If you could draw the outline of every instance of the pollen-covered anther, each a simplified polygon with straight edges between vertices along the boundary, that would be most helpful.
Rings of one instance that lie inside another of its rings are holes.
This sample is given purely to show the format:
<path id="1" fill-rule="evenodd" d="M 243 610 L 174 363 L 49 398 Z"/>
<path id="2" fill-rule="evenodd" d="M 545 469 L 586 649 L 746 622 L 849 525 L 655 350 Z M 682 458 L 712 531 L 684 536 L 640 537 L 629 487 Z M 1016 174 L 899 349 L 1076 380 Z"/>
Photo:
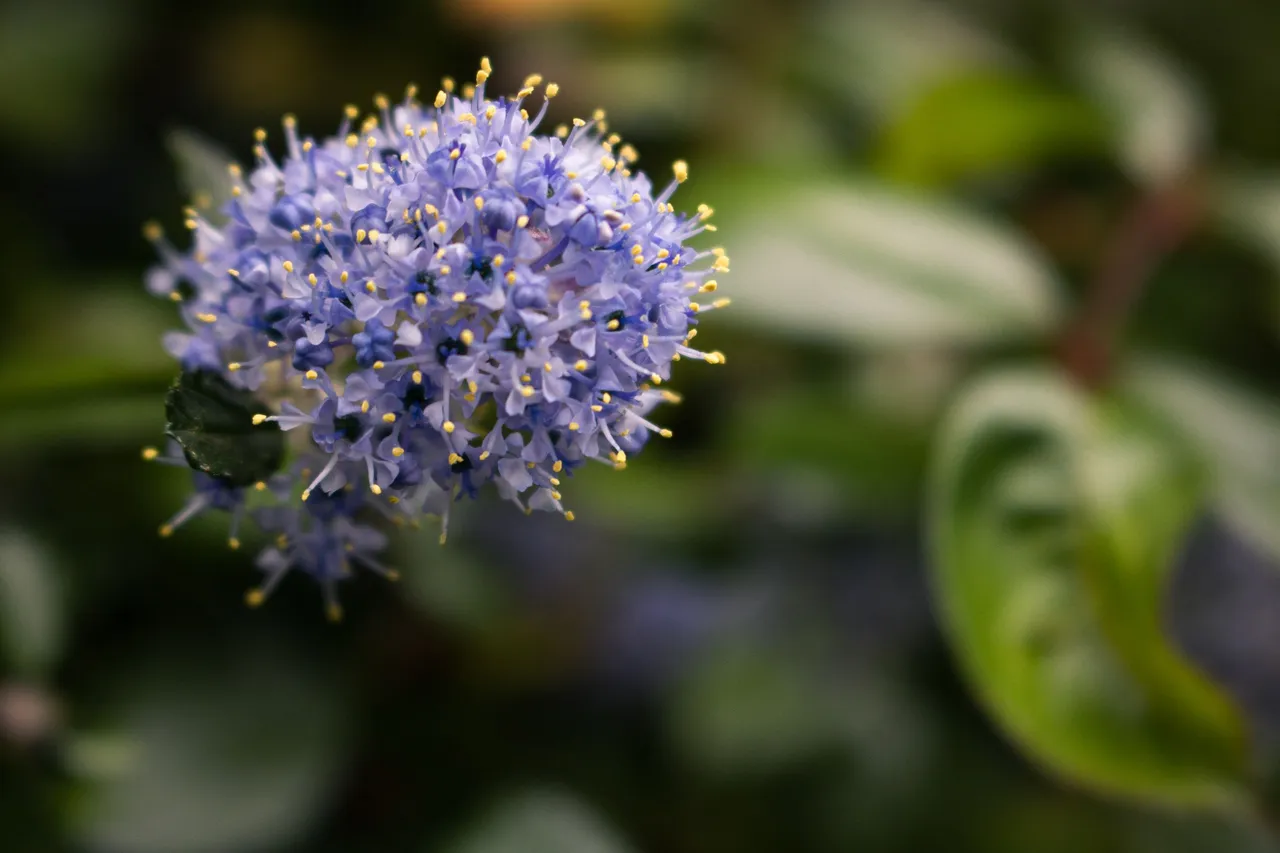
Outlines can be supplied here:
<path id="1" fill-rule="evenodd" d="M 141 458 L 146 461 L 153 461 L 158 457 L 159 451 L 153 447 L 145 447 L 141 452 Z"/>

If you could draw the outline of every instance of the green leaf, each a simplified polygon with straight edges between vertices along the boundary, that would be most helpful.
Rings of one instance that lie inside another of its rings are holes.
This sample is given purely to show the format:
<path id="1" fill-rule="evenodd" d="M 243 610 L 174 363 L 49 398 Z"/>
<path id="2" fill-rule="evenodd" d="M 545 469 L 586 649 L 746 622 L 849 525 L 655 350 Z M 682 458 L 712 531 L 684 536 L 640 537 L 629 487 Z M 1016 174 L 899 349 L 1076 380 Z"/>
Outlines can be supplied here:
<path id="1" fill-rule="evenodd" d="M 1247 390 L 1203 368 L 1150 357 L 1135 363 L 1124 378 L 1124 389 L 1137 402 L 1164 419 L 1194 447 L 1211 474 L 1213 507 L 1237 533 L 1280 559 L 1280 406 Z"/>
<path id="2" fill-rule="evenodd" d="M 321 813 L 340 767 L 344 745 L 336 696 L 268 646 L 238 649 L 238 654 L 216 662 L 205 659 L 152 666 L 117 685 L 121 697 L 113 705 L 113 729 L 79 736 L 68 744 L 67 757 L 72 770 L 90 785 L 79 834 L 91 849 L 135 853 L 215 853 L 222 851 L 275 849 L 297 839 Z"/>
<path id="3" fill-rule="evenodd" d="M 1246 803 L 1243 735 L 1237 715 L 1224 698 L 1174 653 L 1159 624 L 1161 591 L 1174 549 L 1195 508 L 1197 492 L 1179 445 L 1122 410 L 1095 410 L 1055 373 L 1028 370 L 991 376 L 965 392 L 945 426 L 936 459 L 929 508 L 935 590 L 945 626 L 966 677 L 996 720 L 1033 760 L 1073 782 L 1116 795 L 1187 807 L 1236 809 Z"/>
<path id="4" fill-rule="evenodd" d="M 850 706 L 846 697 L 827 680 L 819 678 L 803 656 L 730 638 L 713 647 L 683 676 L 670 707 L 668 725 L 679 750 L 699 768 L 726 776 L 767 775 L 847 744 L 849 723 L 845 718 Z"/>
<path id="5" fill-rule="evenodd" d="M 896 181 L 919 185 L 938 185 L 1034 167 L 1056 157 L 1106 152 L 1109 136 L 1105 118 L 1087 102 L 1017 71 L 984 70 L 947 77 L 919 94 L 884 131 L 876 158 L 879 172 Z"/>
<path id="6" fill-rule="evenodd" d="M 226 220 L 221 211 L 223 207 L 232 197 L 231 191 L 233 183 L 228 170 L 234 159 L 219 146 L 193 131 L 179 129 L 170 133 L 167 138 L 167 146 L 178 167 L 181 184 L 207 220 L 217 226 Z"/>
<path id="7" fill-rule="evenodd" d="M 184 372 L 170 389 L 165 402 L 167 433 L 181 445 L 189 465 L 212 476 L 221 478 L 236 486 L 248 485 L 266 478 L 279 469 L 284 457 L 285 444 L 283 433 L 273 421 L 254 426 L 252 417 L 266 408 L 247 391 L 235 388 L 215 373 L 208 371 Z"/>
<path id="8" fill-rule="evenodd" d="M 64 605 L 59 577 L 46 549 L 28 535 L 18 530 L 0 530 L 0 646 L 5 662 L 18 674 L 28 678 L 44 677 L 61 657 L 66 635 Z"/>
<path id="9" fill-rule="evenodd" d="M 627 853 L 631 848 L 581 802 L 565 794 L 535 790 L 501 805 L 483 819 L 478 827 L 448 849 L 449 853 Z"/>
<path id="10" fill-rule="evenodd" d="M 1121 163 L 1136 180 L 1149 185 L 1163 184 L 1187 172 L 1201 152 L 1209 131 L 1210 118 L 1201 93 L 1185 72 L 1151 45 L 1122 32 L 1086 28 L 1076 33 L 1068 58 L 1081 85 L 1110 116 Z"/>
<path id="11" fill-rule="evenodd" d="M 737 177 L 708 186 L 704 192 L 733 214 L 721 223 L 721 238 L 732 250 L 734 274 L 725 282 L 734 302 L 730 315 L 771 331 L 855 346 L 898 346 L 988 343 L 1036 339 L 1055 327 L 1062 310 L 1058 283 L 1043 257 L 1015 233 L 970 213 L 921 196 L 907 195 L 869 182 L 856 184 L 784 178 L 743 180 Z"/>
<path id="12" fill-rule="evenodd" d="M 808 48 L 795 57 L 810 86 L 827 90 L 878 118 L 895 116 L 914 95 L 943 78 L 972 67 L 993 68 L 1015 62 L 1013 52 L 992 34 L 975 27 L 972 20 L 940 4 L 919 0 L 888 0 L 884 2 L 826 3 L 809 16 L 804 36 Z"/>
<path id="13" fill-rule="evenodd" d="M 1214 183 L 1211 196 L 1211 210 L 1222 228 L 1259 252 L 1272 268 L 1276 285 L 1274 302 L 1272 308 L 1277 328 L 1280 328 L 1280 173 L 1248 170 L 1239 170 L 1218 176 Z"/>

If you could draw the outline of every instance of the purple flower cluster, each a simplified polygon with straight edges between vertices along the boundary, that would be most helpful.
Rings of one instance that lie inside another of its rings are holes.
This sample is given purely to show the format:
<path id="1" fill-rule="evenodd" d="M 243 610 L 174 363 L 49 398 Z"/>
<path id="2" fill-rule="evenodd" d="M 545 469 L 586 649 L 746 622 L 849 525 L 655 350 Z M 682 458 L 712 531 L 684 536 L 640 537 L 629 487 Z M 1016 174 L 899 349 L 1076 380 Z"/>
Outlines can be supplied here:
<path id="1" fill-rule="evenodd" d="M 256 166 L 248 175 L 231 166 L 232 188 L 221 226 L 188 208 L 194 246 L 184 255 L 151 230 L 163 262 L 148 274 L 149 290 L 179 303 L 189 331 L 168 335 L 165 345 L 187 371 L 214 371 L 271 405 L 253 423 L 273 422 L 290 433 L 297 461 L 270 481 L 240 488 L 197 474 L 197 494 L 162 533 L 204 509 L 229 510 L 237 523 L 255 491 L 277 498 L 247 512 L 278 539 L 258 560 L 267 579 L 248 599 L 257 604 L 291 568 L 319 579 L 335 617 L 334 585 L 357 565 L 389 574 L 374 558 L 384 538 L 366 522 L 380 514 L 400 523 L 424 513 L 440 515 L 446 537 L 451 504 L 489 484 L 526 511 L 549 510 L 574 518 L 562 504 L 561 481 L 589 459 L 619 468 L 655 434 L 671 435 L 648 419 L 651 408 L 677 397 L 661 387 L 681 357 L 720 364 L 724 356 L 692 347 L 699 315 L 728 303 L 710 296 L 729 261 L 721 249 L 702 251 L 687 246 L 713 212 L 703 204 L 694 215 L 678 214 L 669 201 L 688 168 L 677 161 L 672 182 L 656 192 L 644 173 L 631 169 L 637 153 L 608 130 L 602 113 L 536 136 L 558 86 L 547 84 L 536 116 L 522 107 L 542 81 L 533 75 L 515 96 L 486 97 L 487 59 L 474 84 L 457 93 L 449 79 L 428 106 L 416 101 L 413 87 L 398 106 L 377 97 L 378 113 L 362 120 L 351 106 L 336 136 L 321 140 L 299 137 L 293 118 L 284 119 L 285 157 L 277 162 L 257 131 Z"/>

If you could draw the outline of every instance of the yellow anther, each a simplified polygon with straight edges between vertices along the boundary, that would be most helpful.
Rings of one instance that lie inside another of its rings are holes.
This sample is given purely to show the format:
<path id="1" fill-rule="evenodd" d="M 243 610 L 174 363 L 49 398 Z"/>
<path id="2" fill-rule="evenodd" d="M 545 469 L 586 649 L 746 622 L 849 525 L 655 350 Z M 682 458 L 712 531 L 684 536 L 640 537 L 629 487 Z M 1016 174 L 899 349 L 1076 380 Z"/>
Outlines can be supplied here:
<path id="1" fill-rule="evenodd" d="M 423 380 L 423 373 L 419 370 L 415 370 L 411 375 L 412 381 L 416 384 L 421 384 Z"/>
<path id="2" fill-rule="evenodd" d="M 314 369 L 310 369 L 305 373 L 305 378 L 309 380 L 317 380 L 319 376 L 318 372 Z"/>
<path id="3" fill-rule="evenodd" d="M 389 106 L 389 101 L 386 95 L 379 93 L 374 96 L 373 100 L 375 107 L 381 110 L 386 110 Z"/>
<path id="4" fill-rule="evenodd" d="M 405 95 L 406 99 L 411 100 L 415 98 L 418 92 L 418 85 L 411 83 L 406 86 Z"/>
<path id="5" fill-rule="evenodd" d="M 304 490 L 300 496 L 301 501 L 306 502 L 309 498 L 311 493 L 310 490 Z"/>
<path id="6" fill-rule="evenodd" d="M 456 160 L 460 158 L 460 149 L 455 148 L 451 151 L 450 155 L 450 159 Z"/>
<path id="7" fill-rule="evenodd" d="M 153 461 L 158 457 L 159 451 L 153 447 L 145 447 L 141 453 L 142 459 L 146 461 Z"/>
<path id="8" fill-rule="evenodd" d="M 565 511 L 563 516 L 566 521 L 571 522 L 575 520 L 575 516 L 573 511 Z"/>
<path id="9" fill-rule="evenodd" d="M 476 81 L 477 85 L 482 84 L 486 82 L 489 76 L 489 72 L 482 70 L 478 70 L 476 77 Z"/>
<path id="10" fill-rule="evenodd" d="M 377 140 L 374 136 L 369 136 L 366 140 L 366 144 L 368 148 L 372 149 L 378 146 Z"/>
<path id="11" fill-rule="evenodd" d="M 523 397 L 527 398 L 531 397 L 535 392 L 531 386 L 525 385 L 520 387 L 520 392 Z"/>
<path id="12" fill-rule="evenodd" d="M 594 412 L 599 413 L 603 411 L 603 406 L 599 405 L 600 404 L 596 404 L 591 406 L 591 410 Z"/>
<path id="13" fill-rule="evenodd" d="M 442 89 L 447 93 L 453 93 L 456 84 L 452 78 L 447 76 L 442 79 Z"/>
<path id="14" fill-rule="evenodd" d="M 706 293 L 714 292 L 718 287 L 718 282 L 715 280 L 709 280 L 700 287 L 700 291 Z"/>
<path id="15" fill-rule="evenodd" d="M 240 539 L 231 536 L 228 540 L 228 547 L 232 550 L 238 550 L 241 544 Z"/>
<path id="16" fill-rule="evenodd" d="M 388 412 L 382 416 L 382 420 L 386 423 L 391 424 L 395 423 L 396 419 L 396 414 Z"/>
<path id="17" fill-rule="evenodd" d="M 678 160 L 673 165 L 673 171 L 677 182 L 682 183 L 687 180 L 688 174 L 688 163 L 682 160 Z"/>
<path id="18" fill-rule="evenodd" d="M 362 413 L 366 413 L 369 411 L 370 405 L 369 401 L 366 400 L 361 402 L 361 409 Z"/>
<path id="19" fill-rule="evenodd" d="M 401 457 L 405 452 L 404 448 L 397 446 L 392 449 L 392 455 L 397 458 Z"/>
<path id="20" fill-rule="evenodd" d="M 559 486 L 562 482 L 557 478 L 553 477 L 549 477 L 549 483 L 553 486 Z"/>
<path id="21" fill-rule="evenodd" d="M 698 313 L 700 311 L 700 307 L 699 303 L 695 302 L 690 302 L 689 306 L 690 310 L 694 313 Z"/>
<path id="22" fill-rule="evenodd" d="M 586 121 L 580 118 L 574 118 L 572 121 L 573 126 L 579 128 L 586 126 Z"/>
<path id="23" fill-rule="evenodd" d="M 478 457 L 480 461 L 484 461 L 489 457 L 490 453 L 489 451 L 483 451 Z"/>
<path id="24" fill-rule="evenodd" d="M 437 224 L 436 229 L 440 234 L 444 234 L 448 232 L 448 226 L 446 221 L 442 219 Z"/>
<path id="25" fill-rule="evenodd" d="M 664 438 L 671 438 L 673 434 L 671 430 L 664 428 L 659 431 L 659 435 Z"/>
<path id="26" fill-rule="evenodd" d="M 554 131 L 554 135 L 561 139 L 567 138 L 568 132 L 568 126 L 563 124 L 556 126 Z"/>
<path id="27" fill-rule="evenodd" d="M 474 341 L 475 336 L 473 331 L 469 329 L 465 329 L 459 334 L 459 338 L 463 344 L 470 346 Z"/>
<path id="28" fill-rule="evenodd" d="M 507 158 L 507 151 L 500 149 L 495 153 L 495 163 L 500 164 L 504 162 Z"/>
<path id="29" fill-rule="evenodd" d="M 382 488 L 378 484 L 374 483 L 370 485 L 371 492 L 375 495 L 380 495 L 382 492 Z"/>
<path id="30" fill-rule="evenodd" d="M 532 138 L 526 138 L 521 144 L 521 149 L 524 151 L 529 151 L 532 145 Z"/>
<path id="31" fill-rule="evenodd" d="M 425 293 L 419 293 L 415 295 L 414 301 L 417 306 L 422 307 L 426 305 L 428 301 Z"/>
<path id="32" fill-rule="evenodd" d="M 290 232 L 291 234 L 291 238 L 295 241 L 300 241 L 302 238 L 302 233 L 297 229 L 295 229 Z"/>
<path id="33" fill-rule="evenodd" d="M 260 143 L 265 141 L 267 137 L 267 131 L 263 128 L 257 128 L 254 132 L 254 139 Z"/>
<path id="34" fill-rule="evenodd" d="M 218 317 L 214 314 L 205 312 L 195 314 L 196 319 L 204 323 L 213 323 L 217 321 Z"/>
<path id="35" fill-rule="evenodd" d="M 193 218 L 187 219 L 184 223 L 185 227 L 190 230 L 194 230 L 198 228 L 199 224 L 197 220 Z"/>
<path id="36" fill-rule="evenodd" d="M 511 271 L 506 275 L 505 280 L 509 285 L 514 285 L 517 280 L 517 276 L 515 272 Z"/>
<path id="37" fill-rule="evenodd" d="M 544 370 L 549 373 L 553 371 L 553 365 L 549 362 L 544 362 Z"/>
<path id="38" fill-rule="evenodd" d="M 633 256 L 642 254 L 643 248 L 638 244 L 632 246 L 631 253 Z"/>
<path id="39" fill-rule="evenodd" d="M 447 420 L 442 423 L 442 428 L 444 432 L 448 434 L 452 434 L 456 430 L 456 425 L 451 421 Z"/>
<path id="40" fill-rule="evenodd" d="M 461 303 L 466 301 L 467 296 L 465 292 L 460 291 L 453 294 L 452 299 L 455 303 Z"/>
<path id="41" fill-rule="evenodd" d="M 663 380 L 659 374 L 655 373 L 651 373 L 649 378 L 652 383 L 656 385 L 661 384 Z"/>
<path id="42" fill-rule="evenodd" d="M 464 457 L 459 454 L 453 451 L 448 458 L 449 464 L 454 465 L 459 463 L 463 461 Z"/>
<path id="43" fill-rule="evenodd" d="M 642 338 L 641 340 L 643 348 L 648 348 L 650 342 L 648 334 L 642 334 Z"/>
<path id="44" fill-rule="evenodd" d="M 483 210 L 484 204 L 484 200 L 482 196 L 478 195 L 474 197 L 474 205 L 478 211 Z"/>
<path id="45" fill-rule="evenodd" d="M 371 281 L 366 282 L 365 288 L 368 293 L 376 293 L 377 287 L 375 282 Z"/>
<path id="46" fill-rule="evenodd" d="M 543 78 L 541 74 L 534 73 L 527 76 L 523 82 L 523 87 L 535 87 L 541 84 L 543 80 Z"/>
<path id="47" fill-rule="evenodd" d="M 381 232 L 375 229 L 371 229 L 368 233 L 368 237 L 371 243 L 376 242 L 381 234 Z"/>
<path id="48" fill-rule="evenodd" d="M 576 422 L 570 422 L 568 425 L 568 429 L 571 431 L 577 431 L 580 429 L 580 425 Z"/>
<path id="49" fill-rule="evenodd" d="M 645 258 L 641 255 L 635 255 L 634 261 L 636 265 L 641 265 L 645 263 Z"/>
<path id="50" fill-rule="evenodd" d="M 329 620 L 334 623 L 342 622 L 343 617 L 343 611 L 341 606 L 336 603 L 332 603 L 326 609 L 326 615 Z"/>
<path id="51" fill-rule="evenodd" d="M 260 588 L 254 588 L 247 591 L 245 597 L 246 605 L 252 608 L 256 608 L 262 605 L 265 599 L 265 594 Z"/>
<path id="52" fill-rule="evenodd" d="M 529 221 L 529 217 L 526 215 L 522 215 L 517 218 L 516 224 L 518 228 L 522 229 L 528 226 Z"/>
<path id="53" fill-rule="evenodd" d="M 368 232 L 364 229 L 357 229 L 356 234 L 356 238 L 357 242 L 364 242 L 368 236 Z"/>
<path id="54" fill-rule="evenodd" d="M 604 392 L 601 394 L 601 398 L 604 403 L 607 404 L 611 403 L 611 396 L 609 392 Z"/>
<path id="55" fill-rule="evenodd" d="M 717 308 L 717 309 L 726 307 L 731 304 L 731 298 L 721 298 L 716 300 L 712 303 L 713 307 Z"/>
<path id="56" fill-rule="evenodd" d="M 607 156 L 603 156 L 600 162 L 603 169 L 607 172 L 611 171 L 617 166 L 617 162 L 614 158 Z"/>
<path id="57" fill-rule="evenodd" d="M 354 133 L 349 133 L 345 139 L 346 147 L 353 148 L 357 147 L 359 143 L 359 139 L 358 135 Z"/>
<path id="58" fill-rule="evenodd" d="M 440 89 L 437 94 L 434 101 L 434 105 L 436 108 L 440 108 L 444 106 L 447 100 L 448 96 L 446 92 Z"/>
<path id="59" fill-rule="evenodd" d="M 545 91 L 545 96 L 547 99 L 551 99 L 557 96 L 559 92 L 559 86 L 555 82 L 547 84 Z"/>
<path id="60" fill-rule="evenodd" d="M 261 492 L 266 491 L 267 487 L 267 483 L 264 481 L 259 481 L 254 484 L 255 490 Z"/>
<path id="61" fill-rule="evenodd" d="M 238 362 L 232 362 L 227 365 L 227 369 L 231 372 L 235 372 L 241 369 L 241 364 Z"/>
<path id="62" fill-rule="evenodd" d="M 588 368 L 588 362 L 584 359 L 580 359 L 574 363 L 574 369 L 580 372 L 586 371 Z"/>
<path id="63" fill-rule="evenodd" d="M 171 536 L 174 530 L 173 525 L 165 524 L 158 529 L 158 535 L 163 538 Z"/>
<path id="64" fill-rule="evenodd" d="M 486 109 L 484 114 L 486 119 L 490 121 L 495 117 L 496 113 L 496 106 L 491 104 Z"/>
<path id="65" fill-rule="evenodd" d="M 359 110 L 357 106 L 349 104 L 344 107 L 344 113 L 348 119 L 353 120 L 357 118 L 359 114 Z"/>
<path id="66" fill-rule="evenodd" d="M 459 121 L 473 125 L 473 126 L 477 124 L 477 120 L 475 115 L 469 112 L 459 114 L 458 119 Z"/>
<path id="67" fill-rule="evenodd" d="M 555 490 L 550 490 L 551 497 L 555 500 L 560 500 L 562 496 L 561 493 Z"/>
<path id="68" fill-rule="evenodd" d="M 611 331 L 616 331 L 620 326 L 618 319 L 614 319 L 609 321 L 607 325 L 607 329 Z"/>

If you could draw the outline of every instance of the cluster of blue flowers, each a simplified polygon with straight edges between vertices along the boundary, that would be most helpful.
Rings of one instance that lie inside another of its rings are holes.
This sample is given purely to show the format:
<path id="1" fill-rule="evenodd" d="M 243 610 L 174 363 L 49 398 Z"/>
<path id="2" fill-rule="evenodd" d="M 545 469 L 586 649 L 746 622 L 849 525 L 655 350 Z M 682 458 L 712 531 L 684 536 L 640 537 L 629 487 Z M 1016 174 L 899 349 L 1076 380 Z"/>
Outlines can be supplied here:
<path id="1" fill-rule="evenodd" d="M 266 481 L 242 487 L 196 472 L 196 495 L 161 533 L 208 509 L 232 512 L 232 546 L 245 513 L 277 539 L 257 560 L 265 581 L 249 593 L 250 604 L 259 604 L 289 570 L 305 572 L 321 582 L 332 617 L 340 615 L 334 586 L 357 566 L 393 576 L 376 558 L 386 539 L 369 521 L 382 515 L 399 524 L 425 513 L 441 516 L 445 541 L 451 504 L 489 484 L 524 510 L 551 510 L 574 519 L 562 503 L 561 481 L 589 459 L 619 468 L 655 434 L 671 435 L 647 417 L 656 404 L 678 398 L 661 387 L 681 357 L 720 364 L 724 356 L 693 347 L 699 315 L 728 303 L 711 295 L 729 262 L 722 250 L 696 251 L 687 241 L 707 229 L 711 208 L 678 214 L 669 201 L 688 169 L 675 162 L 674 179 L 657 193 L 644 173 L 632 169 L 637 153 L 608 130 L 602 111 L 545 135 L 535 134 L 559 88 L 548 83 L 535 116 L 523 107 L 543 81 L 533 74 L 515 96 L 485 97 L 490 65 L 485 59 L 472 87 L 445 82 L 430 106 L 417 102 L 413 86 L 399 105 L 375 98 L 378 112 L 361 121 L 351 106 L 336 136 L 322 140 L 300 137 L 291 116 L 284 119 L 286 157 L 277 162 L 257 131 L 256 167 L 247 175 L 234 165 L 225 225 L 214 225 L 193 208 L 186 210 L 195 245 L 183 255 L 150 228 L 163 262 L 147 276 L 150 291 L 179 303 L 189 331 L 169 334 L 165 344 L 186 371 L 213 371 L 267 403 L 253 423 L 273 422 L 291 434 L 296 461 Z M 181 463 L 181 453 L 147 450 L 145 456 Z M 257 491 L 275 500 L 250 500 Z"/>

